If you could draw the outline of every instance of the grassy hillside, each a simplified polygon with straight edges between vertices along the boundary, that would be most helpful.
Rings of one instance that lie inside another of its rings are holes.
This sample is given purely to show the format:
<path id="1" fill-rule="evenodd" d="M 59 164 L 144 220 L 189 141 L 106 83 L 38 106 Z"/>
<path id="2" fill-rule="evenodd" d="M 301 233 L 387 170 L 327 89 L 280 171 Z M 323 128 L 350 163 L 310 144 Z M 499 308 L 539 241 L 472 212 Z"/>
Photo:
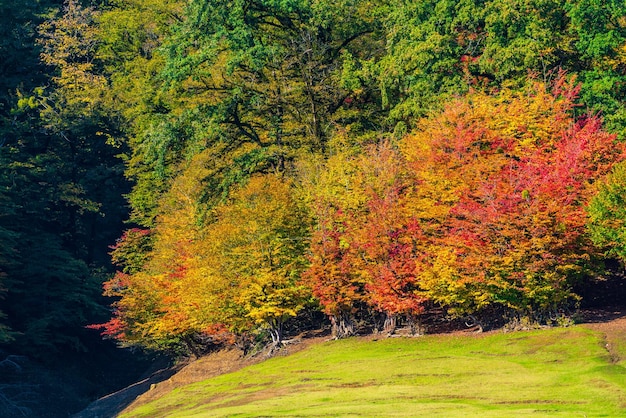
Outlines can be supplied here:
<path id="1" fill-rule="evenodd" d="M 576 327 L 504 334 L 474 335 L 435 335 L 412 339 L 395 338 L 378 340 L 352 339 L 323 343 L 288 356 L 274 358 L 238 371 L 179 388 L 157 400 L 125 412 L 121 417 L 308 416 L 525 416 L 626 416 L 626 370 L 615 352 L 608 354 L 605 334 L 580 326 Z"/>

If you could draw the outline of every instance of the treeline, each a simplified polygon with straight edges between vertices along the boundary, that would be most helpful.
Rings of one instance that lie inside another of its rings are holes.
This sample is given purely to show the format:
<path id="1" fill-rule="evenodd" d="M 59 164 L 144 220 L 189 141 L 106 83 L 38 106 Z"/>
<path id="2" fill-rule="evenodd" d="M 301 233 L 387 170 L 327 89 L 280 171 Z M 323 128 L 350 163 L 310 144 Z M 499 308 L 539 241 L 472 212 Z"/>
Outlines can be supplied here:
<path id="1" fill-rule="evenodd" d="M 41 358 L 57 358 L 65 353 L 84 350 L 90 331 L 83 329 L 86 323 L 106 317 L 107 311 L 101 294 L 101 284 L 111 270 L 107 247 L 119 234 L 128 215 L 123 194 L 131 189 L 123 175 L 124 164 L 117 156 L 121 151 L 106 144 L 104 133 L 116 129 L 109 108 L 97 103 L 98 94 L 91 95 L 85 88 L 96 83 L 81 79 L 80 70 L 91 67 L 90 49 L 96 45 L 88 40 L 95 31 L 93 17 L 84 11 L 82 19 L 64 22 L 72 27 L 62 28 L 60 21 L 50 20 L 61 8 L 63 1 L 0 0 L 0 167 L 0 343 L 5 351 Z"/>
<path id="2" fill-rule="evenodd" d="M 391 333 L 399 317 L 420 329 L 420 315 L 436 304 L 452 315 L 483 316 L 492 311 L 538 321 L 558 317 L 580 299 L 572 289 L 581 280 L 601 273 L 604 256 L 622 256 L 623 141 L 626 136 L 626 7 L 622 1 L 552 0 L 383 1 L 325 0 L 211 1 L 135 0 L 82 3 L 68 0 L 59 13 L 38 26 L 40 58 L 53 72 L 43 90 L 36 83 L 21 89 L 12 104 L 11 118 L 36 122 L 45 140 L 54 144 L 58 162 L 75 167 L 57 202 L 68 202 L 60 212 L 82 233 L 87 214 L 105 213 L 104 202 L 114 211 L 123 183 L 93 190 L 104 183 L 93 171 L 108 175 L 120 169 L 109 157 L 118 153 L 133 189 L 127 194 L 131 225 L 111 250 L 120 271 L 105 283 L 105 294 L 115 297 L 112 320 L 103 325 L 105 334 L 129 344 L 161 349 L 189 348 L 226 342 L 246 345 L 266 337 L 279 345 L 286 323 L 318 308 L 330 317 L 336 336 L 354 333 L 355 318 L 384 318 L 379 327 Z M 17 292 L 16 270 L 4 269 L 9 290 L 5 308 L 11 324 Z M 28 174 L 47 163 L 33 164 L 45 151 L 28 152 Z M 82 247 L 94 235 L 77 233 L 64 239 Z M 1 243 L 19 242 L 8 226 Z M 2 149 L 22 150 L 18 135 Z M 105 223 L 92 221 L 90 232 L 106 230 Z M 19 249 L 29 256 L 41 247 Z"/>

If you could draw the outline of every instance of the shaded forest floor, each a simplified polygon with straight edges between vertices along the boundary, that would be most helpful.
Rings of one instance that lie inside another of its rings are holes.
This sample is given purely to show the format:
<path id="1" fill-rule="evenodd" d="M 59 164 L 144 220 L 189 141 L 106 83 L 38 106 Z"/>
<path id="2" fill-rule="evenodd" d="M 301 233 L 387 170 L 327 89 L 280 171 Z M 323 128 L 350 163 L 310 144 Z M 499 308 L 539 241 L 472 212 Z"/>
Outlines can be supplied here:
<path id="1" fill-rule="evenodd" d="M 114 417 L 123 410 L 134 408 L 161 397 L 177 388 L 223 374 L 232 372 L 264 360 L 268 357 L 261 353 L 253 357 L 244 357 L 239 350 L 232 349 L 217 352 L 193 361 L 156 371 L 141 381 L 124 389 L 95 401 L 88 408 L 74 416 L 74 418 L 99 418 Z M 616 363 L 622 360 L 618 353 L 626 351 L 626 306 L 622 307 L 606 307 L 599 309 L 584 309 L 580 311 L 579 323 L 603 334 L 603 342 L 612 362 Z M 277 355 L 286 356 L 328 339 L 329 334 L 321 332 L 300 336 L 284 347 Z M 457 326 L 435 328 L 428 333 L 478 335 L 473 328 L 463 328 L 457 324 Z M 386 337 L 376 334 L 369 334 L 358 338 L 377 339 Z M 502 332 L 496 329 L 489 332 Z"/>

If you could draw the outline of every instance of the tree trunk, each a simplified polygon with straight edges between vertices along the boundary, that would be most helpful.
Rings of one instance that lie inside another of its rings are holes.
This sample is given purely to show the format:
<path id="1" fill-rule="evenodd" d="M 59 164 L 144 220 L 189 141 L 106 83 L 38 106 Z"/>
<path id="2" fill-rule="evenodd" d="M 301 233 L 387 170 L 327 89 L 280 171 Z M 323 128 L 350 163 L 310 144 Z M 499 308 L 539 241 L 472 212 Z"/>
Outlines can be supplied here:
<path id="1" fill-rule="evenodd" d="M 484 329 L 482 322 L 479 320 L 473 315 L 468 315 L 469 323 L 467 320 L 465 324 L 468 328 L 476 327 L 477 328 L 474 332 L 481 333 L 485 330 Z"/>
<path id="2" fill-rule="evenodd" d="M 423 333 L 423 329 L 421 321 L 419 317 L 420 316 L 413 315 L 409 315 L 408 318 L 410 329 L 410 334 L 413 336 L 418 335 L 422 335 Z"/>
<path id="3" fill-rule="evenodd" d="M 281 346 L 283 342 L 283 327 L 284 321 L 280 318 L 275 318 L 268 321 L 269 331 L 272 339 L 272 343 L 268 349 L 266 354 L 268 357 L 273 355 Z"/>
<path id="4" fill-rule="evenodd" d="M 199 350 L 198 349 L 191 335 L 185 335 L 182 339 L 182 341 L 187 351 L 193 355 L 193 357 L 197 359 L 201 357 L 202 355 L 201 351 Z"/>
<path id="5" fill-rule="evenodd" d="M 331 315 L 330 318 L 332 326 L 332 334 L 333 338 L 339 339 L 351 336 L 355 334 L 354 326 L 354 322 L 352 317 L 348 313 L 342 312 L 336 315 Z"/>
<path id="6" fill-rule="evenodd" d="M 395 314 L 387 313 L 386 314 L 386 315 L 383 327 L 383 333 L 387 334 L 388 335 L 393 335 L 395 332 L 397 324 L 397 318 Z"/>
<path id="7" fill-rule="evenodd" d="M 283 321 L 280 319 L 274 319 L 269 322 L 269 329 L 272 339 L 272 344 L 275 348 L 282 344 L 283 334 Z"/>

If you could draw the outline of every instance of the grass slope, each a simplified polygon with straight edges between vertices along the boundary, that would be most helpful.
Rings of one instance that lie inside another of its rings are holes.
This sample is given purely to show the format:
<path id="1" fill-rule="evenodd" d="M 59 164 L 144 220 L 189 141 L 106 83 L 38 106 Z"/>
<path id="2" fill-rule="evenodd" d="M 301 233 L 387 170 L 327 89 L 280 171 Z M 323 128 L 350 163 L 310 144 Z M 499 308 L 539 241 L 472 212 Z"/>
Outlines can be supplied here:
<path id="1" fill-rule="evenodd" d="M 609 417 L 626 416 L 626 368 L 607 352 L 602 334 L 581 326 L 526 332 L 469 336 L 453 335 L 436 335 L 410 339 L 395 338 L 374 341 L 356 338 L 319 344 L 286 357 L 277 357 L 238 371 L 179 388 L 157 400 L 124 413 L 122 417 L 183 417 L 338 416 L 464 416 L 498 417 L 509 416 L 605 416 Z"/>

